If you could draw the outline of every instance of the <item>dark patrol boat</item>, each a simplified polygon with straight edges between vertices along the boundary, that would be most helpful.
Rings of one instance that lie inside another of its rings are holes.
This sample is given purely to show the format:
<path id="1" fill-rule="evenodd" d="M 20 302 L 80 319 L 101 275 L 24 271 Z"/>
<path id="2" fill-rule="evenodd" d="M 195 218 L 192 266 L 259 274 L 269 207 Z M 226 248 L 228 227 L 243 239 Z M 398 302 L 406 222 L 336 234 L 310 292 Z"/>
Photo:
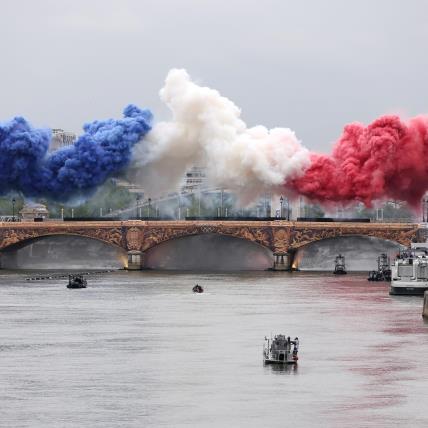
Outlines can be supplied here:
<path id="1" fill-rule="evenodd" d="M 335 263 L 334 274 L 339 275 L 347 274 L 345 263 L 345 257 L 340 254 L 335 258 Z"/>
<path id="2" fill-rule="evenodd" d="M 192 288 L 192 291 L 195 293 L 203 293 L 204 290 L 203 287 L 197 284 Z"/>
<path id="3" fill-rule="evenodd" d="M 67 288 L 72 289 L 77 289 L 86 288 L 87 286 L 87 282 L 83 277 L 83 275 L 69 275 L 69 282 L 67 286 Z"/>
<path id="4" fill-rule="evenodd" d="M 377 259 L 378 264 L 378 268 L 377 271 L 371 271 L 369 272 L 368 281 L 391 281 L 391 275 L 390 260 L 386 253 L 382 253 Z"/>

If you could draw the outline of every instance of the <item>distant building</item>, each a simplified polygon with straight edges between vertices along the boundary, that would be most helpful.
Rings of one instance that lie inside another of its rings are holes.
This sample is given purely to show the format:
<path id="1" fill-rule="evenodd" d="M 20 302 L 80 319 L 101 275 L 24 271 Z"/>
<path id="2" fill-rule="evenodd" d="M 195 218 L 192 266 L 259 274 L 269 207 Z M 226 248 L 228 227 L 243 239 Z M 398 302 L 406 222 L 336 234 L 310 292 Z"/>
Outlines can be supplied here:
<path id="1" fill-rule="evenodd" d="M 181 191 L 192 193 L 197 190 L 205 188 L 207 183 L 206 179 L 205 168 L 201 167 L 192 167 L 186 174 L 184 178 L 184 183 Z"/>
<path id="2" fill-rule="evenodd" d="M 34 219 L 44 219 L 49 217 L 49 212 L 46 207 L 46 206 L 42 204 L 34 203 L 34 204 L 27 205 L 29 204 L 24 205 L 24 206 L 19 212 L 23 221 L 34 221 Z"/>
<path id="3" fill-rule="evenodd" d="M 62 129 L 57 128 L 53 128 L 55 129 L 52 129 L 52 137 L 50 146 L 49 150 L 54 151 L 74 144 L 77 138 L 75 134 L 71 132 L 67 132 Z"/>
<path id="4" fill-rule="evenodd" d="M 131 193 L 139 194 L 142 197 L 144 197 L 144 189 L 142 186 L 135 184 L 131 183 L 128 181 L 124 179 L 115 178 L 114 181 L 116 185 L 117 186 L 123 188 L 127 190 Z"/>

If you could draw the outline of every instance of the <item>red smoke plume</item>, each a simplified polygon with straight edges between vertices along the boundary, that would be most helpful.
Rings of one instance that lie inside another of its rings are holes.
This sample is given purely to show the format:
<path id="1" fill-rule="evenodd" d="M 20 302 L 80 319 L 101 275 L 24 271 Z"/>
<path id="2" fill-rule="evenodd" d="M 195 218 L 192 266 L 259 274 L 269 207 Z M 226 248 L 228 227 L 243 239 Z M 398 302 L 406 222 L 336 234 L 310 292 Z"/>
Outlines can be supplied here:
<path id="1" fill-rule="evenodd" d="M 286 185 L 300 194 L 323 203 L 361 201 L 370 207 L 375 200 L 390 199 L 406 201 L 413 206 L 417 206 L 428 187 L 428 117 L 417 117 L 406 123 L 396 116 L 383 116 L 366 127 L 358 123 L 347 125 L 335 146 L 332 155 L 311 154 L 311 165 L 302 177 L 294 180 Z"/>

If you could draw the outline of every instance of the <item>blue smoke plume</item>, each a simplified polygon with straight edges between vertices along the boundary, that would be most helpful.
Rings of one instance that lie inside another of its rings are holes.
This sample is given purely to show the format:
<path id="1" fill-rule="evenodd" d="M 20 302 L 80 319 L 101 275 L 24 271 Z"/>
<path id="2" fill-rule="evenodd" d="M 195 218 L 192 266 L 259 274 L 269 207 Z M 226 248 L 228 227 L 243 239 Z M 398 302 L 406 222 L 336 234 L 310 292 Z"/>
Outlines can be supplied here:
<path id="1" fill-rule="evenodd" d="M 74 196 L 91 193 L 109 177 L 123 170 L 130 162 L 133 146 L 150 131 L 153 116 L 149 110 L 143 110 L 133 105 L 128 105 L 124 110 L 124 118 L 119 120 L 112 119 L 97 121 L 84 125 L 84 134 L 79 137 L 75 144 L 48 154 L 51 133 L 49 129 L 34 129 L 23 117 L 17 117 L 10 121 L 0 125 L 0 194 L 5 194 L 11 191 L 18 191 L 29 197 L 44 197 L 64 202 Z"/>

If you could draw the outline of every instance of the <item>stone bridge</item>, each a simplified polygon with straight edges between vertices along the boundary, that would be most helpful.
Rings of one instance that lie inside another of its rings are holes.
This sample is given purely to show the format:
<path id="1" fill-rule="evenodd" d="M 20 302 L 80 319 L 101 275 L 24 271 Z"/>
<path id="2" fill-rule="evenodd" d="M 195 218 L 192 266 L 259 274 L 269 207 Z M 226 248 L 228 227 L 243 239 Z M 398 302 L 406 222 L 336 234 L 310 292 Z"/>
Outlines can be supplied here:
<path id="1" fill-rule="evenodd" d="M 213 233 L 247 240 L 258 244 L 271 250 L 275 256 L 274 269 L 289 269 L 293 252 L 300 247 L 322 239 L 354 235 L 369 236 L 391 241 L 407 246 L 412 242 L 425 242 L 427 233 L 425 228 L 413 223 L 398 223 L 298 222 L 278 220 L 270 221 L 136 221 L 73 221 L 67 222 L 61 221 L 0 223 L 0 251 L 27 243 L 39 238 L 56 235 L 76 235 L 99 240 L 122 249 L 128 253 L 128 269 L 141 269 L 144 265 L 144 252 L 163 242 L 181 237 Z"/>

